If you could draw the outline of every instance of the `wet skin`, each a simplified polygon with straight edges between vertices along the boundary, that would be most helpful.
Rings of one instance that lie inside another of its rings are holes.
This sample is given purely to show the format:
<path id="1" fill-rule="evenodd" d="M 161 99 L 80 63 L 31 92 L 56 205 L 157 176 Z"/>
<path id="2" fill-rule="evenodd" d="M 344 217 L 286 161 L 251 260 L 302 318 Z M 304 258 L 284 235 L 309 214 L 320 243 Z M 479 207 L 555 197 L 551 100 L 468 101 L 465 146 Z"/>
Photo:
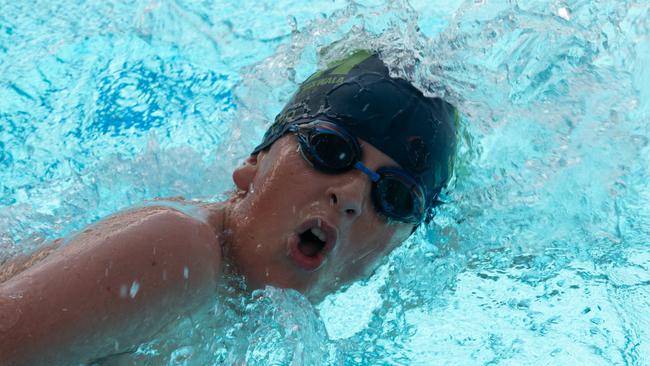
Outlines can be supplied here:
<path id="1" fill-rule="evenodd" d="M 211 302 L 225 264 L 244 276 L 251 290 L 269 285 L 298 290 L 315 302 L 344 285 L 371 273 L 386 255 L 409 235 L 413 225 L 389 222 L 375 211 L 370 195 L 371 181 L 358 169 L 335 175 L 323 174 L 312 167 L 301 157 L 295 136 L 287 135 L 277 141 L 269 150 L 248 158 L 232 175 L 238 191 L 229 201 L 212 205 L 196 205 L 175 202 L 159 203 L 119 213 L 103 220 L 72 237 L 58 247 L 59 243 L 0 267 L 0 355 L 4 365 L 42 365 L 86 362 L 110 355 L 133 351 L 135 346 L 154 337 L 161 327 Z M 301 232 L 319 224 L 327 238 L 327 244 L 315 258 L 307 258 L 297 250 Z M 370 169 L 396 165 L 394 161 L 370 145 L 362 143 L 363 161 Z"/>
<path id="2" fill-rule="evenodd" d="M 216 231 L 199 215 L 160 205 L 134 209 L 111 216 L 77 234 L 50 255 L 13 276 L 0 284 L 0 365 L 57 365 L 78 364 L 113 354 L 132 351 L 139 344 L 152 338 L 165 325 L 211 301 L 221 273 L 221 250 Z"/>
<path id="3" fill-rule="evenodd" d="M 340 174 L 325 174 L 315 169 L 301 156 L 295 135 L 289 134 L 276 141 L 269 150 L 251 157 L 232 174 L 240 195 L 232 206 L 228 219 L 232 234 L 225 251 L 252 288 L 268 285 L 296 289 L 316 303 L 341 286 L 368 275 L 374 270 L 385 256 L 409 236 L 414 225 L 389 221 L 376 211 L 371 200 L 371 181 L 367 175 L 356 169 Z M 329 244 L 322 264 L 315 270 L 303 268 L 291 255 L 291 237 L 310 225 L 310 218 L 312 223 L 319 220 L 335 232 L 336 242 Z M 392 159 L 371 145 L 361 141 L 364 164 L 373 170 L 383 166 L 398 166 Z"/>

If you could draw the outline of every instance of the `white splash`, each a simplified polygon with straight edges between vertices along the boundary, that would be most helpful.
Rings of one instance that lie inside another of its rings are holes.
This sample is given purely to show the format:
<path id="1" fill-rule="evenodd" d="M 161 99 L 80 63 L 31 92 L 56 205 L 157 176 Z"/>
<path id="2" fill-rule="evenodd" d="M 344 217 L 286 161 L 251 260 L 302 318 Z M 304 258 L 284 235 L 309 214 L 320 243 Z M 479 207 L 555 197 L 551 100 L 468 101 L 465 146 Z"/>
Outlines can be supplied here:
<path id="1" fill-rule="evenodd" d="M 562 18 L 568 21 L 569 20 L 571 19 L 571 16 L 569 11 L 568 8 L 564 7 L 562 7 L 557 10 L 557 15 Z"/>

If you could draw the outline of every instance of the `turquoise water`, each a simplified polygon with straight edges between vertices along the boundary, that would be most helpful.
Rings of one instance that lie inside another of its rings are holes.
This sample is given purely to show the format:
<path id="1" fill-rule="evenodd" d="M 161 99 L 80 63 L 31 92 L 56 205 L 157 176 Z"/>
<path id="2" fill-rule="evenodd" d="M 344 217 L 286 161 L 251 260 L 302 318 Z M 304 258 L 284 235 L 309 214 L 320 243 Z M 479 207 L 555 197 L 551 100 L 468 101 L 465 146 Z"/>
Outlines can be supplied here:
<path id="1" fill-rule="evenodd" d="M 266 289 L 246 298 L 235 294 L 234 283 L 225 284 L 214 311 L 195 314 L 130 356 L 140 364 L 199 365 L 221 364 L 276 365 L 421 365 L 444 364 L 497 365 L 579 364 L 602 365 L 650 365 L 650 101 L 650 4 L 645 1 L 320 1 L 248 1 L 223 3 L 203 1 L 69 1 L 61 3 L 0 1 L 0 260 L 34 248 L 53 238 L 66 235 L 110 213 L 157 197 L 178 196 L 218 201 L 232 187 L 230 172 L 259 141 L 266 126 L 301 81 L 325 61 L 356 47 L 375 46 L 387 52 L 393 73 L 406 76 L 430 94 L 442 95 L 456 103 L 462 112 L 462 139 L 456 177 L 437 218 L 392 255 L 374 277 L 314 306 L 293 291 Z"/>

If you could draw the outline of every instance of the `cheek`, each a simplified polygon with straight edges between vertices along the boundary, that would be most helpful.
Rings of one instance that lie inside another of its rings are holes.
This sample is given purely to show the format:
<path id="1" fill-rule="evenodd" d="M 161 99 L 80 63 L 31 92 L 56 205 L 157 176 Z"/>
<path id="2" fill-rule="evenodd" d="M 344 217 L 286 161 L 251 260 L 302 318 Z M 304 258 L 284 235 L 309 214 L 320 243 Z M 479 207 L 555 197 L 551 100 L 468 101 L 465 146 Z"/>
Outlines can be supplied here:
<path id="1" fill-rule="evenodd" d="M 280 155 L 277 159 L 271 156 L 263 161 L 260 166 L 258 173 L 253 180 L 252 185 L 251 199 L 257 205 L 265 205 L 265 203 L 281 199 L 287 197 L 282 195 L 286 191 L 296 190 L 299 186 L 297 183 L 300 179 L 299 171 L 291 158 L 285 155 Z"/>
<path id="2" fill-rule="evenodd" d="M 369 228 L 365 235 L 358 234 L 351 238 L 349 245 L 351 250 L 346 261 L 346 265 L 341 268 L 341 278 L 345 278 L 347 282 L 369 277 L 383 261 L 401 242 L 400 238 L 402 237 L 399 231 L 389 226 L 386 230 L 376 229 L 382 225 L 376 224 Z"/>
<path id="3" fill-rule="evenodd" d="M 258 226 L 264 226 L 268 233 L 276 229 L 286 231 L 287 227 L 293 227 L 300 218 L 301 212 L 319 198 L 317 194 L 319 181 L 315 177 L 300 155 L 289 147 L 285 148 L 261 162 L 260 167 L 252 183 L 252 190 L 244 200 L 243 211 L 249 220 L 253 220 Z"/>

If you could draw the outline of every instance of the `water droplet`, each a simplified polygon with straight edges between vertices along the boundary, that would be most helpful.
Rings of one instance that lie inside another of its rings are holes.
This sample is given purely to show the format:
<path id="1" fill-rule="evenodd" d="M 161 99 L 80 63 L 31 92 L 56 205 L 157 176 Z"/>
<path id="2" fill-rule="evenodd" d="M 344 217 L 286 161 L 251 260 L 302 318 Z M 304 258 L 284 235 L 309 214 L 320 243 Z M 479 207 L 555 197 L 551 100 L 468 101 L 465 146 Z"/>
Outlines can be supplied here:
<path id="1" fill-rule="evenodd" d="M 132 298 L 135 298 L 139 290 L 140 285 L 138 281 L 133 281 L 129 292 L 129 296 Z"/>
<path id="2" fill-rule="evenodd" d="M 120 286 L 120 297 L 122 298 L 126 298 L 128 292 L 128 288 L 126 284 L 124 284 Z"/>
<path id="3" fill-rule="evenodd" d="M 287 17 L 287 22 L 293 32 L 297 32 L 298 30 L 297 20 L 296 20 L 295 16 L 290 15 L 288 16 Z"/>
<path id="4" fill-rule="evenodd" d="M 600 325 L 601 324 L 604 322 L 602 318 L 596 317 L 593 318 L 589 320 L 594 324 Z"/>

